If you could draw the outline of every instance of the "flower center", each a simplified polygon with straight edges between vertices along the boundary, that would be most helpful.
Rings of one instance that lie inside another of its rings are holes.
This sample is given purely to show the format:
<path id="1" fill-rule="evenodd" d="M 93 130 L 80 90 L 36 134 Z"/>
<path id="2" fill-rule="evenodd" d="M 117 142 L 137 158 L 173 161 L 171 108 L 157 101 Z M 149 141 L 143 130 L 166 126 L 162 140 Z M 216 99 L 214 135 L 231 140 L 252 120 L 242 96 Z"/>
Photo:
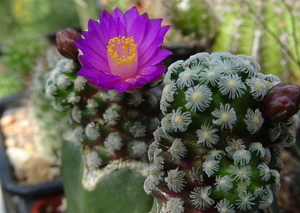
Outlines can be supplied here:
<path id="1" fill-rule="evenodd" d="M 133 39 L 131 36 L 130 38 L 123 36 L 119 36 L 113 38 L 109 40 L 107 48 L 107 54 L 110 68 L 110 72 L 114 75 L 119 76 L 123 79 L 126 79 L 132 77 L 136 74 L 138 61 L 137 52 L 137 44 L 135 44 Z"/>

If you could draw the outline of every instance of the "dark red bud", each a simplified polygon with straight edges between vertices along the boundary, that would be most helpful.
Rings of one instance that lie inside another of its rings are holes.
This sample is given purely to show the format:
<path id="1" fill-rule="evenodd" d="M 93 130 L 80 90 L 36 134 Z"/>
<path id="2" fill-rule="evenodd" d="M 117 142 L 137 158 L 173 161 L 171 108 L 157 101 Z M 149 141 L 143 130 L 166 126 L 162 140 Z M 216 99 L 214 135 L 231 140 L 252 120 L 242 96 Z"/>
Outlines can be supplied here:
<path id="1" fill-rule="evenodd" d="M 68 29 L 58 31 L 56 34 L 56 40 L 58 51 L 65 57 L 71 59 L 77 59 L 78 55 L 78 50 L 74 43 L 75 43 L 77 39 L 81 38 L 81 35 L 75 30 L 70 28 L 66 28 Z"/>
<path id="2" fill-rule="evenodd" d="M 271 122 L 282 122 L 286 121 L 292 116 L 298 112 L 300 107 L 300 87 L 295 85 L 287 85 L 283 83 L 280 83 L 270 89 L 266 96 L 265 96 L 262 107 L 262 113 L 265 119 Z"/>

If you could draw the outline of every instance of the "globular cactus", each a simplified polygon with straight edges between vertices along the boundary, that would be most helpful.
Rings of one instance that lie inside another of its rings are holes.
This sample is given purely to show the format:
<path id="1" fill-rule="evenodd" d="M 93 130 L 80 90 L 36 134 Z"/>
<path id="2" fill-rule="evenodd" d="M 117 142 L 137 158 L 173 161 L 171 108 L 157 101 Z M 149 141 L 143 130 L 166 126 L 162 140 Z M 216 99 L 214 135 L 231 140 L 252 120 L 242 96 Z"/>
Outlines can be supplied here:
<path id="1" fill-rule="evenodd" d="M 147 212 L 151 207 L 152 201 L 151 197 L 146 195 L 143 190 L 143 182 L 148 173 L 149 164 L 147 158 L 148 145 L 153 141 L 153 132 L 159 124 L 159 117 L 160 113 L 159 106 L 160 91 L 152 89 L 131 94 L 129 93 L 119 93 L 114 90 L 104 91 L 90 85 L 84 77 L 76 75 L 79 66 L 78 61 L 74 61 L 69 59 L 62 59 L 51 72 L 45 86 L 46 96 L 50 99 L 55 109 L 60 110 L 69 110 L 71 123 L 69 129 L 64 133 L 64 138 L 78 148 L 76 149 L 69 144 L 64 145 L 69 149 L 63 150 L 63 171 L 67 169 L 80 167 L 81 173 L 75 174 L 81 181 L 76 183 L 72 179 L 75 177 L 65 172 L 64 178 L 67 196 L 78 196 L 70 193 L 75 184 L 79 184 L 75 188 L 82 187 L 86 197 L 91 198 L 97 196 L 106 196 L 99 188 L 103 187 L 109 191 L 120 188 L 119 181 L 122 180 L 128 191 L 122 191 L 121 199 L 126 201 L 117 205 L 113 205 L 106 199 L 93 204 L 95 211 L 115 212 L 123 209 L 124 212 Z M 82 165 L 71 162 L 64 161 L 67 155 L 74 155 L 77 151 L 82 157 Z M 126 176 L 122 173 L 115 177 L 113 172 L 122 171 L 122 169 L 129 169 L 137 174 L 130 174 Z M 138 189 L 131 186 L 126 186 L 128 179 L 138 185 Z M 82 212 L 86 212 L 91 207 L 82 200 L 84 206 Z M 107 176 L 112 175 L 109 179 L 109 185 L 105 186 L 108 182 L 100 183 Z M 70 201 L 68 207 L 69 211 L 76 210 Z M 120 194 L 116 194 L 111 198 L 115 203 L 117 198 Z M 108 202 L 110 206 L 107 210 L 105 206 Z"/>
<path id="2" fill-rule="evenodd" d="M 202 1 L 194 0 L 183 1 L 177 0 L 172 0 L 168 1 L 163 1 L 162 4 L 166 15 L 166 19 L 169 19 L 172 24 L 173 30 L 176 30 L 180 33 L 182 39 L 178 42 L 183 42 L 185 36 L 189 43 L 196 44 L 198 49 L 203 50 L 210 52 L 213 45 L 218 34 L 219 30 L 221 24 L 220 13 L 215 11 L 215 6 L 219 4 L 217 1 L 213 1 L 201 0 Z M 175 43 L 178 43 L 175 38 L 170 37 L 170 40 Z M 176 31 L 172 35 L 176 38 Z"/>
<path id="3" fill-rule="evenodd" d="M 153 198 L 145 193 L 143 189 L 143 182 L 148 174 L 149 164 L 147 157 L 148 146 L 153 140 L 153 132 L 159 124 L 161 113 L 159 107 L 161 91 L 158 86 L 166 69 L 164 65 L 159 63 L 172 53 L 162 48 L 164 36 L 170 26 L 161 26 L 162 19 L 150 19 L 147 14 L 139 15 L 137 8 L 134 7 L 124 13 L 117 7 L 111 14 L 105 10 L 99 17 L 98 21 L 90 20 L 88 24 L 88 31 L 83 31 L 82 36 L 73 30 L 64 30 L 57 34 L 57 42 L 60 53 L 69 59 L 60 60 L 52 71 L 45 85 L 46 96 L 52 101 L 52 105 L 58 110 L 69 109 L 70 114 L 71 128 L 65 132 L 64 137 L 70 143 L 64 143 L 62 150 L 62 169 L 64 184 L 68 205 L 68 212 L 104 212 L 108 213 L 121 212 L 135 213 L 147 212 L 151 209 Z M 110 32 L 104 36 L 103 31 Z"/>
<path id="4" fill-rule="evenodd" d="M 107 91 L 103 91 L 88 84 L 86 79 L 80 76 L 76 76 L 78 65 L 74 61 L 67 59 L 62 59 L 52 71 L 46 83 L 46 94 L 52 101 L 52 105 L 58 110 L 71 107 L 70 116 L 72 122 L 75 127 L 74 131 L 65 133 L 66 137 L 79 146 L 89 146 L 90 152 L 94 151 L 98 153 L 99 161 L 99 166 L 106 166 L 111 160 L 123 158 L 140 159 L 148 159 L 146 158 L 148 144 L 152 138 L 152 133 L 156 128 L 159 123 L 157 116 L 159 115 L 159 91 L 151 90 L 131 94 L 129 93 L 119 93 L 114 90 Z"/>
<path id="5" fill-rule="evenodd" d="M 145 191 L 157 199 L 151 212 L 189 213 L 202 212 L 253 212 L 270 207 L 273 202 L 276 192 L 280 186 L 280 171 L 282 166 L 280 156 L 280 146 L 292 144 L 295 140 L 295 130 L 298 124 L 299 96 L 299 86 L 284 85 L 278 77 L 270 74 L 266 75 L 261 73 L 259 64 L 248 56 L 242 55 L 236 55 L 226 52 L 216 52 L 211 54 L 201 53 L 192 56 L 188 59 L 175 62 L 168 69 L 165 80 L 168 84 L 163 88 L 160 107 L 164 115 L 161 121 L 161 125 L 154 133 L 155 141 L 150 145 L 148 153 L 150 159 L 154 163 L 144 184 Z"/>

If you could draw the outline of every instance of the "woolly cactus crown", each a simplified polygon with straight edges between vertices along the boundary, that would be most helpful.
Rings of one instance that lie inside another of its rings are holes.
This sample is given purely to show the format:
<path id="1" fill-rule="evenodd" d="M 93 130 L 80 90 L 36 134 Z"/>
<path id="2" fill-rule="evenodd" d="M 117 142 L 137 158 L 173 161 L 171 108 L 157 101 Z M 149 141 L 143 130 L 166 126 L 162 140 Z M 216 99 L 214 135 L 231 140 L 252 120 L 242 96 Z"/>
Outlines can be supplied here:
<path id="1" fill-rule="evenodd" d="M 217 52 L 212 54 L 201 53 L 191 56 L 188 60 L 176 62 L 169 67 L 166 76 L 167 85 L 163 89 L 160 107 L 164 115 L 160 126 L 154 134 L 156 140 L 151 144 L 148 154 L 154 165 L 144 185 L 145 191 L 164 202 L 161 212 L 201 212 L 205 210 L 224 212 L 233 212 L 237 211 L 252 212 L 257 209 L 265 209 L 273 203 L 273 193 L 279 186 L 279 180 L 280 160 L 278 148 L 279 143 L 289 144 L 295 141 L 295 130 L 298 119 L 297 115 L 278 122 L 273 122 L 267 117 L 263 107 L 265 97 L 273 86 L 281 82 L 279 78 L 273 75 L 265 75 L 261 73 L 259 64 L 247 56 L 241 55 L 233 55 L 227 52 Z"/>

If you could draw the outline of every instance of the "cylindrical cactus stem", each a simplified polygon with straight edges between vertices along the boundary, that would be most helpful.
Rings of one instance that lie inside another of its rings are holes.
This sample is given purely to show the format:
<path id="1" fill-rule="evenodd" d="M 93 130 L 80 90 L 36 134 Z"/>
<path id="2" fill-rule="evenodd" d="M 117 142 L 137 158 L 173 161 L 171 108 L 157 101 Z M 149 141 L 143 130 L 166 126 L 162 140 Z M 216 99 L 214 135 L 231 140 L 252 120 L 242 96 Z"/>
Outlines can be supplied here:
<path id="1" fill-rule="evenodd" d="M 268 208 L 274 200 L 274 194 L 279 187 L 279 183 L 281 165 L 279 147 L 283 144 L 291 144 L 295 139 L 294 134 L 297 126 L 299 105 L 299 86 L 282 85 L 279 78 L 271 74 L 267 75 L 260 73 L 260 67 L 258 63 L 245 55 L 233 55 L 227 52 L 216 52 L 211 54 L 201 53 L 191 56 L 188 60 L 176 62 L 169 67 L 165 80 L 167 84 L 163 89 L 160 107 L 164 115 L 161 121 L 161 125 L 154 133 L 155 140 L 150 146 L 148 153 L 150 159 L 154 165 L 144 184 L 145 191 L 162 201 L 162 207 L 154 212 L 188 213 L 195 212 L 254 212 L 255 210 Z M 275 117 L 278 110 L 279 116 Z M 278 97 L 284 95 L 284 99 Z"/>

